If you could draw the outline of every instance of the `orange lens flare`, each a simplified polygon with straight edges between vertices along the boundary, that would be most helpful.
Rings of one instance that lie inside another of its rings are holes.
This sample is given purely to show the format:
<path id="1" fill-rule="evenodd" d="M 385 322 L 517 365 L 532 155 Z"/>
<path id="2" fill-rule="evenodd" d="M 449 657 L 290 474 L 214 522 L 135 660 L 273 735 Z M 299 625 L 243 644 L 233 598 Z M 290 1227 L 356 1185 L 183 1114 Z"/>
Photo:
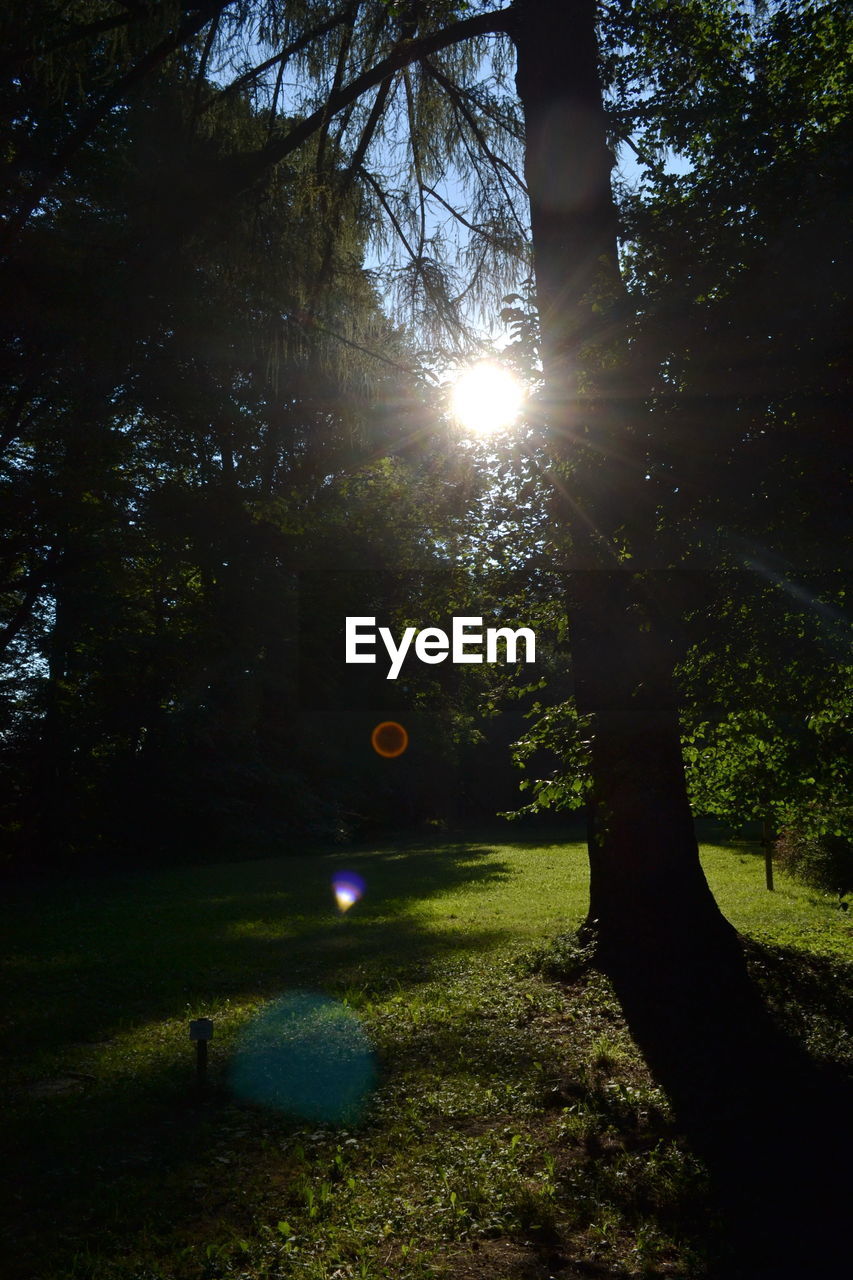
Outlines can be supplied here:
<path id="1" fill-rule="evenodd" d="M 407 749 L 409 742 L 409 736 L 405 728 L 397 722 L 387 721 L 381 723 L 374 728 L 371 735 L 371 743 L 376 753 L 385 758 L 394 758 L 400 756 Z"/>

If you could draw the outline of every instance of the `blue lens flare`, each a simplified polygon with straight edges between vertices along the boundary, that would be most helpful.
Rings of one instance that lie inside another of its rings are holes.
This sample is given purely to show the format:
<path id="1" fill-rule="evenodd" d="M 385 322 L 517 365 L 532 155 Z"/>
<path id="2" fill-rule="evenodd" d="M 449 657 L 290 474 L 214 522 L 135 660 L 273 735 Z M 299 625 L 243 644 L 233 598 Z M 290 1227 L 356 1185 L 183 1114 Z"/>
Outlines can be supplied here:
<path id="1" fill-rule="evenodd" d="M 238 1042 L 230 1072 L 230 1085 L 235 1097 L 315 1122 L 331 1124 L 351 1123 L 357 1120 L 373 1087 L 376 1075 L 375 1054 L 356 1014 L 340 1003 L 325 996 L 298 990 L 272 1002 L 249 1025 Z"/>
<path id="2" fill-rule="evenodd" d="M 332 878 L 332 887 L 339 910 L 343 913 L 350 909 L 363 895 L 365 891 L 365 881 L 358 873 L 347 871 L 341 871 Z"/>

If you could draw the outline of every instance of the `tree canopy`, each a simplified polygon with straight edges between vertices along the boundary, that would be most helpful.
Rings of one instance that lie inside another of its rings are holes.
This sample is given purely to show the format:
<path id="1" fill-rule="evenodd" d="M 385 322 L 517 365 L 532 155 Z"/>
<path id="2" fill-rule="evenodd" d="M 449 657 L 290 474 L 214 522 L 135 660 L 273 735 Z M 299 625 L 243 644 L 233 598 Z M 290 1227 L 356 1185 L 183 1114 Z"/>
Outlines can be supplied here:
<path id="1" fill-rule="evenodd" d="M 667 764 L 647 813 L 681 813 L 670 851 L 678 866 L 691 862 L 676 713 L 680 702 L 696 804 L 754 811 L 749 748 L 779 765 L 761 797 L 825 788 L 820 812 L 837 822 L 837 746 L 845 701 L 838 657 L 846 527 L 840 476 L 851 375 L 841 336 L 849 325 L 849 16 L 820 0 L 741 3 L 447 3 L 443 0 L 123 5 L 104 3 L 9 5 L 4 11 L 4 282 L 16 305 L 4 317 L 3 484 L 12 517 L 3 547 L 9 821 L 20 839 L 82 831 L 124 786 L 171 795 L 218 791 L 242 818 L 272 805 L 285 825 L 342 792 L 312 783 L 332 766 L 292 746 L 295 573 L 332 567 L 421 572 L 523 570 L 525 607 L 543 609 L 563 636 L 569 607 L 574 695 L 555 665 L 548 714 L 530 749 L 559 737 L 557 771 L 539 786 L 539 799 L 591 803 L 605 844 L 617 810 L 637 836 L 641 775 L 629 799 L 623 760 L 646 750 Z M 473 318 L 502 304 L 518 341 L 508 352 L 536 388 L 523 437 L 478 454 L 442 443 L 425 344 L 471 350 Z M 492 695 L 456 691 L 451 700 L 460 726 Z M 615 157 L 639 156 L 641 182 L 611 182 Z M 404 616 L 420 594 L 413 577 L 394 602 Z"/>

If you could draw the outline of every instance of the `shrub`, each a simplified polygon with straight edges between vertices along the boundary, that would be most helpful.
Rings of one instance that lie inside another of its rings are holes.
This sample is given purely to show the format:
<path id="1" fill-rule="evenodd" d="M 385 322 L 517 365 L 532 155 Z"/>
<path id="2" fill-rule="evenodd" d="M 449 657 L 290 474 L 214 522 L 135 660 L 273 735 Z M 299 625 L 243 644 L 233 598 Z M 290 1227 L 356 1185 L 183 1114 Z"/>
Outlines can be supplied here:
<path id="1" fill-rule="evenodd" d="M 775 854 L 781 867 L 803 883 L 818 890 L 843 896 L 853 890 L 853 840 L 842 836 L 832 835 L 810 836 L 792 829 L 782 832 L 776 843 Z"/>

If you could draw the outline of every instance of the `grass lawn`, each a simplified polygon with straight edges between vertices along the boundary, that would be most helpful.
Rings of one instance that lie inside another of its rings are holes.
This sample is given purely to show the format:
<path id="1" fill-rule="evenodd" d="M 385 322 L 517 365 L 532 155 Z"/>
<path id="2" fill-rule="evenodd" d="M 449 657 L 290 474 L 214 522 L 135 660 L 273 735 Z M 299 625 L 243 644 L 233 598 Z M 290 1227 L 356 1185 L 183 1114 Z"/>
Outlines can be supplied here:
<path id="1" fill-rule="evenodd" d="M 2 1198 L 2 1276 L 117 1280 L 294 1277 L 316 1280 L 435 1277 L 507 1280 L 585 1275 L 702 1277 L 714 1229 L 703 1200 L 703 1170 L 678 1138 L 668 1108 L 628 1035 L 606 979 L 588 970 L 569 985 L 552 982 L 540 960 L 551 938 L 575 928 L 584 914 L 586 853 L 581 845 L 484 842 L 409 842 L 341 853 L 203 867 L 15 890 L 5 904 L 2 1044 L 7 1188 Z M 706 873 L 725 915 L 764 947 L 755 969 L 778 1013 L 818 1057 L 853 1062 L 849 1023 L 853 977 L 853 923 L 835 904 L 778 876 L 776 893 L 766 893 L 758 848 L 744 843 L 704 848 Z M 321 993 L 337 1002 L 325 1008 L 375 1051 L 375 1081 L 362 1106 L 334 1125 L 316 1111 L 303 1119 L 233 1095 L 229 1072 L 247 1027 L 272 1001 L 295 991 Z M 215 1020 L 207 1089 L 197 1090 L 187 1021 L 203 1015 Z M 344 916 L 335 907 L 330 881 L 344 867 L 365 879 L 366 896 Z"/>

